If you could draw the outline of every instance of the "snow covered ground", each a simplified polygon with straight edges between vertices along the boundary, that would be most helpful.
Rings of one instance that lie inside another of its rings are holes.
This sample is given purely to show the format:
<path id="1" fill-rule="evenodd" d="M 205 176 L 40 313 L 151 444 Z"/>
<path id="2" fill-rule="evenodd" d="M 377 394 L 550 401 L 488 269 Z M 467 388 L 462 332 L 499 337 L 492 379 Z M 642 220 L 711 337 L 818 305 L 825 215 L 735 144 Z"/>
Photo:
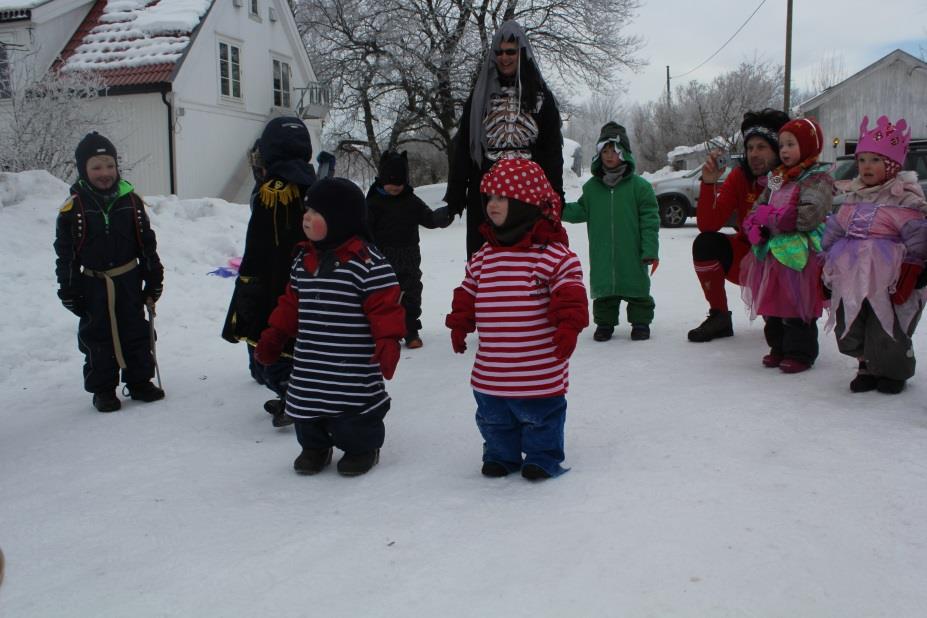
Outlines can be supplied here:
<path id="1" fill-rule="evenodd" d="M 849 393 L 853 362 L 837 353 L 832 334 L 821 335 L 822 355 L 814 370 L 790 377 L 759 365 L 764 348 L 760 323 L 749 324 L 733 288 L 736 337 L 707 344 L 687 343 L 684 334 L 701 320 L 706 310 L 690 263 L 694 226 L 661 231 L 661 266 L 653 280 L 657 309 L 651 341 L 630 342 L 626 324 L 604 345 L 584 332 L 573 360 L 567 429 L 567 475 L 535 485 L 516 476 L 491 481 L 479 475 L 481 445 L 468 378 L 473 353 L 453 355 L 442 320 L 464 268 L 464 225 L 459 221 L 446 230 L 422 231 L 425 280 L 424 349 L 404 352 L 395 379 L 387 385 L 393 399 L 381 461 L 366 477 L 340 478 L 332 467 L 318 477 L 298 477 L 290 467 L 299 450 L 292 428 L 273 429 L 261 405 L 271 394 L 248 378 L 244 349 L 218 337 L 234 280 L 205 275 L 242 251 L 248 207 L 215 200 L 149 199 L 166 273 L 165 295 L 158 307 L 159 356 L 167 400 L 152 404 L 126 403 L 119 413 L 98 414 L 82 388 L 75 319 L 56 300 L 53 268 L 54 221 L 67 187 L 42 172 L 0 176 L 0 341 L 0 544 L 7 557 L 7 577 L 0 591 L 0 617 L 299 616 L 732 616 L 921 617 L 927 604 L 927 406 L 923 371 L 900 396 Z M 572 243 L 586 265 L 585 229 L 570 226 Z M 420 192 L 434 202 L 443 188 L 430 186 Z M 927 355 L 923 328 L 914 345 Z"/>

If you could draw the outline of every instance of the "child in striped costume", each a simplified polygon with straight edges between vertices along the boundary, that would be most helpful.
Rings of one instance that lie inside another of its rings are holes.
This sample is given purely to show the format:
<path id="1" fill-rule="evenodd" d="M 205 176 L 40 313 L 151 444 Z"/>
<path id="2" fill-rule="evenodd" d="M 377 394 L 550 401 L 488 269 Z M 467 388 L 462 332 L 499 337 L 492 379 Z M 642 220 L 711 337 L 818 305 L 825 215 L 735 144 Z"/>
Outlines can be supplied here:
<path id="1" fill-rule="evenodd" d="M 337 467 L 342 476 L 364 475 L 377 463 L 385 432 L 383 419 L 391 403 L 382 381 L 393 377 L 400 355 L 399 341 L 405 334 L 405 315 L 400 300 L 400 290 L 395 274 L 384 256 L 365 239 L 365 199 L 360 189 L 346 178 L 327 178 L 319 181 L 306 192 L 303 228 L 309 241 L 299 243 L 286 291 L 281 295 L 255 350 L 255 359 L 266 365 L 274 364 L 290 339 L 295 339 L 293 367 L 286 394 L 285 413 L 295 420 L 296 435 L 303 450 L 293 465 L 300 474 L 316 474 L 331 462 L 333 445 L 345 452 Z"/>
<path id="2" fill-rule="evenodd" d="M 468 261 L 464 282 L 454 292 L 451 312 L 446 319 L 455 353 L 464 353 L 466 334 L 477 330 L 479 341 L 471 381 L 477 405 L 476 422 L 484 440 L 482 475 L 498 478 L 519 470 L 524 478 L 537 481 L 565 473 L 563 466 L 568 363 L 580 333 L 588 324 L 588 304 L 580 262 L 568 246 L 568 237 L 560 222 L 561 201 L 537 163 L 522 159 L 508 159 L 497 162 L 481 181 L 480 191 L 489 198 L 485 208 L 488 221 L 480 228 L 487 242 Z"/>

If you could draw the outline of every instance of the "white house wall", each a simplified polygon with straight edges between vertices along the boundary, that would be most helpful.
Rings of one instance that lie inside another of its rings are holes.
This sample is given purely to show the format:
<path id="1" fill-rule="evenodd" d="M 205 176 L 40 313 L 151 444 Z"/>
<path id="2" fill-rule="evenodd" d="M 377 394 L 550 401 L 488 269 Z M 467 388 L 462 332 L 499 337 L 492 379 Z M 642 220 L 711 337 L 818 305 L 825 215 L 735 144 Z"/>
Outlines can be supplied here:
<path id="1" fill-rule="evenodd" d="M 259 0 L 259 20 L 250 16 L 246 0 L 237 8 L 231 0 L 223 0 L 215 4 L 197 35 L 173 84 L 175 115 L 176 190 L 180 197 L 218 197 L 237 202 L 246 202 L 254 182 L 245 156 L 270 118 L 280 115 L 295 114 L 295 110 L 273 107 L 272 58 L 288 62 L 292 70 L 291 87 L 298 87 L 315 80 L 304 54 L 294 49 L 285 31 L 287 4 L 273 0 Z M 241 76 L 242 98 L 239 102 L 222 97 L 219 90 L 218 45 L 220 40 L 239 46 L 241 50 Z M 316 154 L 319 150 L 321 127 L 320 121 L 307 121 Z M 277 21 L 268 19 L 271 5 L 277 13 Z M 295 105 L 297 98 L 294 92 L 291 101 Z"/>
<path id="2" fill-rule="evenodd" d="M 903 116 L 912 128 L 912 137 L 923 139 L 927 137 L 927 70 L 920 68 L 912 70 L 912 66 L 902 61 L 896 61 L 853 82 L 847 83 L 817 107 L 803 110 L 804 115 L 817 118 L 825 134 L 825 147 L 821 158 L 830 162 L 843 153 L 846 142 L 856 142 L 859 134 L 859 126 L 864 116 L 870 116 L 870 127 L 878 117 L 885 114 L 894 121 Z M 840 138 L 837 147 L 833 146 L 833 138 Z"/>

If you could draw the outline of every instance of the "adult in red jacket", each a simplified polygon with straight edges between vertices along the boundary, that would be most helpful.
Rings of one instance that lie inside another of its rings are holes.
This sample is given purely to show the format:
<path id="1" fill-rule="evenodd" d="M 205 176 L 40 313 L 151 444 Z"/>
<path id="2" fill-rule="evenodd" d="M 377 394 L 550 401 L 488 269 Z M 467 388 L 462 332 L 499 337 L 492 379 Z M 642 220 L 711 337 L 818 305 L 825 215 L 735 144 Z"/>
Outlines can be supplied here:
<path id="1" fill-rule="evenodd" d="M 710 153 L 702 169 L 701 185 L 697 209 L 697 222 L 700 233 L 693 243 L 693 258 L 695 270 L 710 308 L 708 316 L 698 327 L 688 332 L 688 339 L 696 343 L 733 335 L 731 312 L 728 308 L 725 279 L 739 285 L 739 263 L 750 247 L 742 228 L 742 222 L 765 187 L 767 173 L 778 164 L 778 129 L 790 119 L 783 111 L 768 108 L 745 113 L 741 126 L 745 155 L 740 165 L 735 167 L 719 187 L 717 183 L 722 171 L 716 163 L 717 152 Z M 719 231 L 734 215 L 736 234 L 724 234 Z"/>

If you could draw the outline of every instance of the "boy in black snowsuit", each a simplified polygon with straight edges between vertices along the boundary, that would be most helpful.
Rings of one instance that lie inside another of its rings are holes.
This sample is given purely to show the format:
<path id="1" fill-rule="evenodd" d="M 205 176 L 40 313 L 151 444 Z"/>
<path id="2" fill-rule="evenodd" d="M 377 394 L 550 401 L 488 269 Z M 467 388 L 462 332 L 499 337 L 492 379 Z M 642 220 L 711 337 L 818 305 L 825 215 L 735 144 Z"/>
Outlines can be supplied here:
<path id="1" fill-rule="evenodd" d="M 258 142 L 258 148 L 264 171 L 263 183 L 252 195 L 251 212 L 239 274 L 222 333 L 223 338 L 231 342 L 245 341 L 251 354 L 267 324 L 268 317 L 288 284 L 296 244 L 306 240 L 302 227 L 303 207 L 302 203 L 305 192 L 316 180 L 316 175 L 310 163 L 312 152 L 310 133 L 301 119 L 293 117 L 277 117 L 268 122 Z M 292 366 L 291 347 L 284 356 L 270 366 L 251 365 L 252 376 L 277 394 L 278 398 L 264 403 L 264 409 L 273 415 L 273 426 L 278 427 L 291 424 L 293 420 L 283 413 L 283 402 Z"/>
<path id="2" fill-rule="evenodd" d="M 422 281 L 419 225 L 431 229 L 449 226 L 453 219 L 447 206 L 433 210 L 415 195 L 409 179 L 407 152 L 386 151 L 381 158 L 377 179 L 371 186 L 366 197 L 368 210 L 368 224 L 375 243 L 385 256 L 396 273 L 402 293 L 402 302 L 406 315 L 406 346 L 414 350 L 423 346 L 419 333 L 422 327 L 420 320 L 423 288 Z"/>
<path id="3" fill-rule="evenodd" d="M 85 389 L 93 394 L 93 404 L 101 413 L 119 410 L 122 404 L 116 395 L 120 369 L 130 398 L 146 402 L 162 399 L 165 392 L 151 383 L 155 369 L 149 325 L 144 316 L 144 305 L 153 306 L 163 291 L 163 268 L 156 250 L 156 239 L 142 201 L 130 183 L 120 178 L 116 149 L 106 137 L 92 131 L 77 146 L 75 154 L 79 179 L 70 189 L 71 195 L 59 211 L 55 242 L 58 295 L 65 307 L 79 317 L 78 346 L 85 356 L 83 372 Z"/>

